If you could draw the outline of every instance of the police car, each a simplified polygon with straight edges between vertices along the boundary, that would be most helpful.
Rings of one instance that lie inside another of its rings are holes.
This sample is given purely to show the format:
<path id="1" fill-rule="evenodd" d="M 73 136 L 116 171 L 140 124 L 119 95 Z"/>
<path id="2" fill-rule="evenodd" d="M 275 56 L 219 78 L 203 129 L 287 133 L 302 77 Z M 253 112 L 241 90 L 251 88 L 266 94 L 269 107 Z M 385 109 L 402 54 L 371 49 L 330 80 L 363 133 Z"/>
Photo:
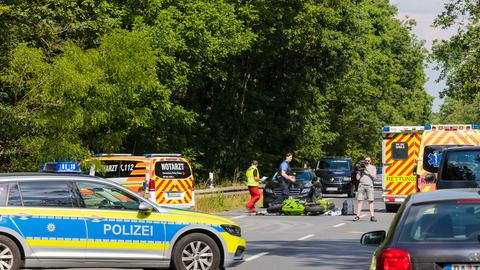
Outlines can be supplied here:
<path id="1" fill-rule="evenodd" d="M 246 243 L 237 224 L 225 218 L 196 212 L 162 207 L 151 202 L 113 182 L 105 179 L 86 175 L 39 173 L 18 173 L 14 174 L 0 174 L 0 269 L 10 270 L 25 267 L 33 268 L 40 267 L 107 267 L 140 268 L 211 269 L 227 267 L 242 262 Z"/>

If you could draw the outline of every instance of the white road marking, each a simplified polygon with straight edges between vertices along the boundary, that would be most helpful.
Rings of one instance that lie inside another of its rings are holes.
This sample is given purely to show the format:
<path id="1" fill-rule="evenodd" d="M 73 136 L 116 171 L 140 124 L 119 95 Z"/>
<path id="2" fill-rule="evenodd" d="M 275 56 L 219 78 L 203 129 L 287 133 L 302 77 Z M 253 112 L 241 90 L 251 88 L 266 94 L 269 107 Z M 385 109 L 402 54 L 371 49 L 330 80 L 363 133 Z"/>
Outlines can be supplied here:
<path id="1" fill-rule="evenodd" d="M 243 215 L 241 216 L 237 216 L 230 218 L 232 220 L 239 219 L 247 217 Z"/>
<path id="2" fill-rule="evenodd" d="M 341 223 L 339 224 L 332 226 L 335 228 L 345 225 L 345 223 Z"/>
<path id="3" fill-rule="evenodd" d="M 268 252 L 263 252 L 252 256 L 245 259 L 246 262 L 254 260 L 268 254 Z"/>
<path id="4" fill-rule="evenodd" d="M 366 216 L 366 214 L 364 214 L 359 217 L 362 218 Z"/>
<path id="5" fill-rule="evenodd" d="M 314 236 L 314 234 L 311 234 L 304 236 L 296 240 L 302 241 L 300 240 L 304 240 L 310 238 Z"/>

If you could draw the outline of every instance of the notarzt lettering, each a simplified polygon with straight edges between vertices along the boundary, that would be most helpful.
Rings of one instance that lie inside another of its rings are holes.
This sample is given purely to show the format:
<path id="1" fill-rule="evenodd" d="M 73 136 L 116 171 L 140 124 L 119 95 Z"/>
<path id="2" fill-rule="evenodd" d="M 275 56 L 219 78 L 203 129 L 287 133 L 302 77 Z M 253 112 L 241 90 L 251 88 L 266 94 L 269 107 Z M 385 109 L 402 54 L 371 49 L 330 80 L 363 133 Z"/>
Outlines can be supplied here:
<path id="1" fill-rule="evenodd" d="M 183 171 L 184 169 L 184 164 L 182 163 L 163 163 L 161 164 L 162 170 L 167 171 L 172 170 Z"/>
<path id="2" fill-rule="evenodd" d="M 105 235 L 111 233 L 115 235 L 134 236 L 153 236 L 154 234 L 153 230 L 153 226 L 145 225 L 127 225 L 113 224 L 115 225 L 109 224 L 104 224 L 104 233 Z"/>

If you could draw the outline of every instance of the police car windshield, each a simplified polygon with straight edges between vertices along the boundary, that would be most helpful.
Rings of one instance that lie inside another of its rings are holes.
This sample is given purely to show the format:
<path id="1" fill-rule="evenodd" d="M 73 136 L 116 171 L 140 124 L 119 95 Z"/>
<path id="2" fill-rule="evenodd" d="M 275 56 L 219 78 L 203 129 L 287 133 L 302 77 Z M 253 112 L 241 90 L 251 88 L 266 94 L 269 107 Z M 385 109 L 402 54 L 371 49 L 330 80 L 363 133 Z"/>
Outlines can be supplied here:
<path id="1" fill-rule="evenodd" d="M 449 152 L 445 159 L 445 165 L 442 172 L 442 179 L 447 180 L 469 180 L 480 181 L 480 152 L 476 151 L 459 151 L 457 152 Z"/>
<path id="2" fill-rule="evenodd" d="M 346 171 L 350 170 L 350 166 L 348 161 L 346 160 L 325 159 L 324 159 L 323 159 L 318 162 L 317 166 L 317 170 L 339 171 Z"/>

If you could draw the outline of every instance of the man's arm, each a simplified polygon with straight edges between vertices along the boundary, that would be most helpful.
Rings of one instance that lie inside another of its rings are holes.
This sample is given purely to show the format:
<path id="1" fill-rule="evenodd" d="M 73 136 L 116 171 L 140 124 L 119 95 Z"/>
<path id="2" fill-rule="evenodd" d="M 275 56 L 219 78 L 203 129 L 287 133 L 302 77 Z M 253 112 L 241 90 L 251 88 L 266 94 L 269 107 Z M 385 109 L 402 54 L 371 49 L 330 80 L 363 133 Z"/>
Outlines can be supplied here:
<path id="1" fill-rule="evenodd" d="M 365 170 L 365 171 L 368 177 L 369 176 L 372 180 L 375 179 L 376 175 L 376 169 L 375 166 L 373 172 L 368 171 L 370 170 Z"/>
<path id="2" fill-rule="evenodd" d="M 254 179 L 255 181 L 259 182 L 260 180 L 258 169 L 255 169 L 253 173 Z"/>
<path id="3" fill-rule="evenodd" d="M 281 176 L 285 178 L 286 179 L 290 180 L 292 183 L 295 182 L 295 178 L 293 176 L 289 176 L 286 172 L 287 171 L 281 170 Z"/>

